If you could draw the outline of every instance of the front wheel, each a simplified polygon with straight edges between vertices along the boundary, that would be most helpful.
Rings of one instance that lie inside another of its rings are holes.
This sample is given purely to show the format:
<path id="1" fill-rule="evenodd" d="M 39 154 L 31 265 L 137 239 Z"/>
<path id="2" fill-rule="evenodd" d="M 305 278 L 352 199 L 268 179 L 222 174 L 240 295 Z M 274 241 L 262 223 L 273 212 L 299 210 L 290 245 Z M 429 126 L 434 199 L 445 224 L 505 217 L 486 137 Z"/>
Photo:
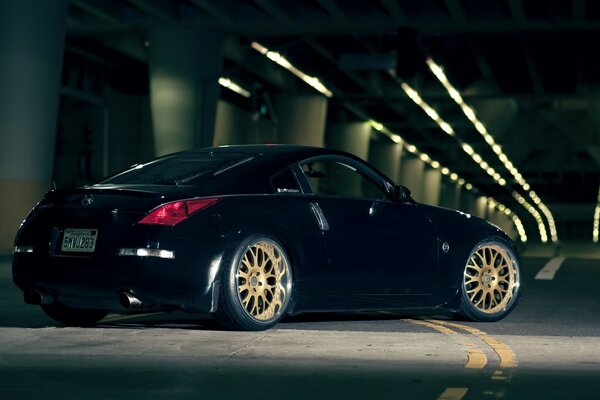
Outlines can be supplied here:
<path id="1" fill-rule="evenodd" d="M 459 313 L 465 318 L 476 321 L 497 321 L 509 314 L 516 304 L 520 291 L 521 279 L 518 258 L 508 245 L 501 241 L 489 240 L 481 243 L 473 249 L 465 265 L 461 289 Z"/>
<path id="2" fill-rule="evenodd" d="M 51 318 L 65 325 L 72 326 L 80 326 L 91 325 L 101 320 L 108 315 L 108 312 L 104 310 L 73 308 L 57 302 L 50 304 L 40 306 L 46 314 Z"/>
<path id="3" fill-rule="evenodd" d="M 293 283 L 290 262 L 282 245 L 276 240 L 269 237 L 256 235 L 249 238 L 241 244 L 235 253 L 227 270 L 223 271 L 222 286 L 216 318 L 220 325 L 227 329 L 240 330 L 262 330 L 270 328 L 283 318 L 292 295 Z"/>

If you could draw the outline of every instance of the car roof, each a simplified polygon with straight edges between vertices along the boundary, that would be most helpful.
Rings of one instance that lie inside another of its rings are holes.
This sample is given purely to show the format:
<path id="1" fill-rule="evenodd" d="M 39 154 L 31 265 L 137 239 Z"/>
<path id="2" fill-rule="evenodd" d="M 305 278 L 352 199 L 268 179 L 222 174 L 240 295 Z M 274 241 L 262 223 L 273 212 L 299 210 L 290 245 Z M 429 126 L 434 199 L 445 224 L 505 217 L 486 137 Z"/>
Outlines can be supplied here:
<path id="1" fill-rule="evenodd" d="M 226 153 L 233 153 L 253 155 L 278 156 L 284 155 L 304 157 L 308 156 L 326 154 L 336 154 L 349 156 L 350 154 L 340 151 L 310 146 L 306 146 L 287 144 L 251 144 L 247 145 L 228 145 L 189 150 L 178 154 L 187 154 Z"/>

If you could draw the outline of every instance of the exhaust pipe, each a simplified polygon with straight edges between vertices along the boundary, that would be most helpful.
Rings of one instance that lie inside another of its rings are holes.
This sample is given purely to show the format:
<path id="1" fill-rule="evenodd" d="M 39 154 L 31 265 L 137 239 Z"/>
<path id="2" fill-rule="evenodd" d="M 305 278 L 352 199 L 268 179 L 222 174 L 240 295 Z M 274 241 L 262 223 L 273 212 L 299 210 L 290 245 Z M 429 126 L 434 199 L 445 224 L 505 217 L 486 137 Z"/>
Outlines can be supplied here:
<path id="1" fill-rule="evenodd" d="M 121 292 L 119 295 L 119 301 L 122 307 L 130 309 L 133 308 L 140 308 L 142 305 L 142 301 L 140 300 L 136 297 L 129 293 L 125 292 Z"/>
<path id="2" fill-rule="evenodd" d="M 25 293 L 24 297 L 25 303 L 35 305 L 45 305 L 53 303 L 56 299 L 52 296 L 34 289 L 27 293 Z"/>

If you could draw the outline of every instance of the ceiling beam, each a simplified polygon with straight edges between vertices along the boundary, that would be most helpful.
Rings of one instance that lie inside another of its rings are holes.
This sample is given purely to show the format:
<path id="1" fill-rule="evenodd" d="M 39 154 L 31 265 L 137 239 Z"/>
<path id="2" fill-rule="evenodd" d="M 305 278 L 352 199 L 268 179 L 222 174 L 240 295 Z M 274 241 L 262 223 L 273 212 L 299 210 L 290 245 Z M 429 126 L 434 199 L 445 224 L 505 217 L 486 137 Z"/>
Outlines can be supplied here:
<path id="1" fill-rule="evenodd" d="M 336 0 L 317 0 L 319 5 L 331 16 L 338 22 L 348 22 L 349 18 L 345 11 L 340 8 Z"/>
<path id="2" fill-rule="evenodd" d="M 125 28 L 127 25 L 125 21 L 115 15 L 113 10 L 117 7 L 122 7 L 122 4 L 107 1 L 103 2 L 96 2 L 92 5 L 83 0 L 70 0 L 69 4 L 74 7 L 81 10 L 98 19 L 113 26 L 121 28 Z"/>
<path id="3" fill-rule="evenodd" d="M 269 0 L 252 0 L 271 16 L 276 19 L 282 22 L 287 23 L 295 23 L 292 19 L 280 6 L 275 4 Z"/>
<path id="4" fill-rule="evenodd" d="M 222 24 L 228 25 L 226 26 L 230 28 L 234 26 L 234 20 L 222 9 L 221 4 L 223 3 L 217 2 L 216 4 L 207 0 L 190 0 L 191 3 L 198 8 L 216 19 Z"/>
<path id="5" fill-rule="evenodd" d="M 521 42 L 521 47 L 525 62 L 532 84 L 535 95 L 543 95 L 545 92 L 534 57 L 531 51 L 531 45 L 530 47 L 526 39 Z"/>
<path id="6" fill-rule="evenodd" d="M 409 19 L 406 13 L 402 8 L 400 4 L 397 0 L 380 0 L 380 2 L 385 9 L 392 18 L 396 21 L 402 24 L 408 24 Z"/>
<path id="7" fill-rule="evenodd" d="M 466 20 L 466 15 L 462 6 L 458 0 L 443 0 L 446 6 L 450 12 L 452 19 L 458 23 L 465 23 L 467 19 Z"/>
<path id="8" fill-rule="evenodd" d="M 156 19 L 162 22 L 170 25 L 177 24 L 179 20 L 177 13 L 178 2 L 162 2 L 160 3 L 156 2 L 152 4 L 144 0 L 126 0 L 131 4 L 142 11 Z M 161 3 L 161 6 L 157 5 Z"/>
<path id="9" fill-rule="evenodd" d="M 583 23 L 585 20 L 585 15 L 586 1 L 584 0 L 572 0 L 572 16 L 575 23 Z"/>

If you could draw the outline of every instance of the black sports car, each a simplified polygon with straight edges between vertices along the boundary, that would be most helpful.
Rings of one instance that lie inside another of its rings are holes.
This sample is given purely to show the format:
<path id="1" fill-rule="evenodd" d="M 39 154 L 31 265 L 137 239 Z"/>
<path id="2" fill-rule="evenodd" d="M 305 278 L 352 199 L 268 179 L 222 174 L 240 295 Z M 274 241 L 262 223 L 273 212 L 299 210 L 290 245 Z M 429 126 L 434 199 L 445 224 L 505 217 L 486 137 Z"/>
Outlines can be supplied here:
<path id="1" fill-rule="evenodd" d="M 84 188 L 49 191 L 27 217 L 16 236 L 13 269 L 14 282 L 23 290 L 26 303 L 40 305 L 51 318 L 66 324 L 94 324 L 111 312 L 138 312 L 179 309 L 190 312 L 211 313 L 224 328 L 247 330 L 268 329 L 286 315 L 311 312 L 394 311 L 444 309 L 476 321 L 493 321 L 505 317 L 516 305 L 520 287 L 519 261 L 514 243 L 497 226 L 459 211 L 420 204 L 411 199 L 408 189 L 395 184 L 377 170 L 351 154 L 325 149 L 284 145 L 207 148 L 168 155 L 132 168 Z"/>

